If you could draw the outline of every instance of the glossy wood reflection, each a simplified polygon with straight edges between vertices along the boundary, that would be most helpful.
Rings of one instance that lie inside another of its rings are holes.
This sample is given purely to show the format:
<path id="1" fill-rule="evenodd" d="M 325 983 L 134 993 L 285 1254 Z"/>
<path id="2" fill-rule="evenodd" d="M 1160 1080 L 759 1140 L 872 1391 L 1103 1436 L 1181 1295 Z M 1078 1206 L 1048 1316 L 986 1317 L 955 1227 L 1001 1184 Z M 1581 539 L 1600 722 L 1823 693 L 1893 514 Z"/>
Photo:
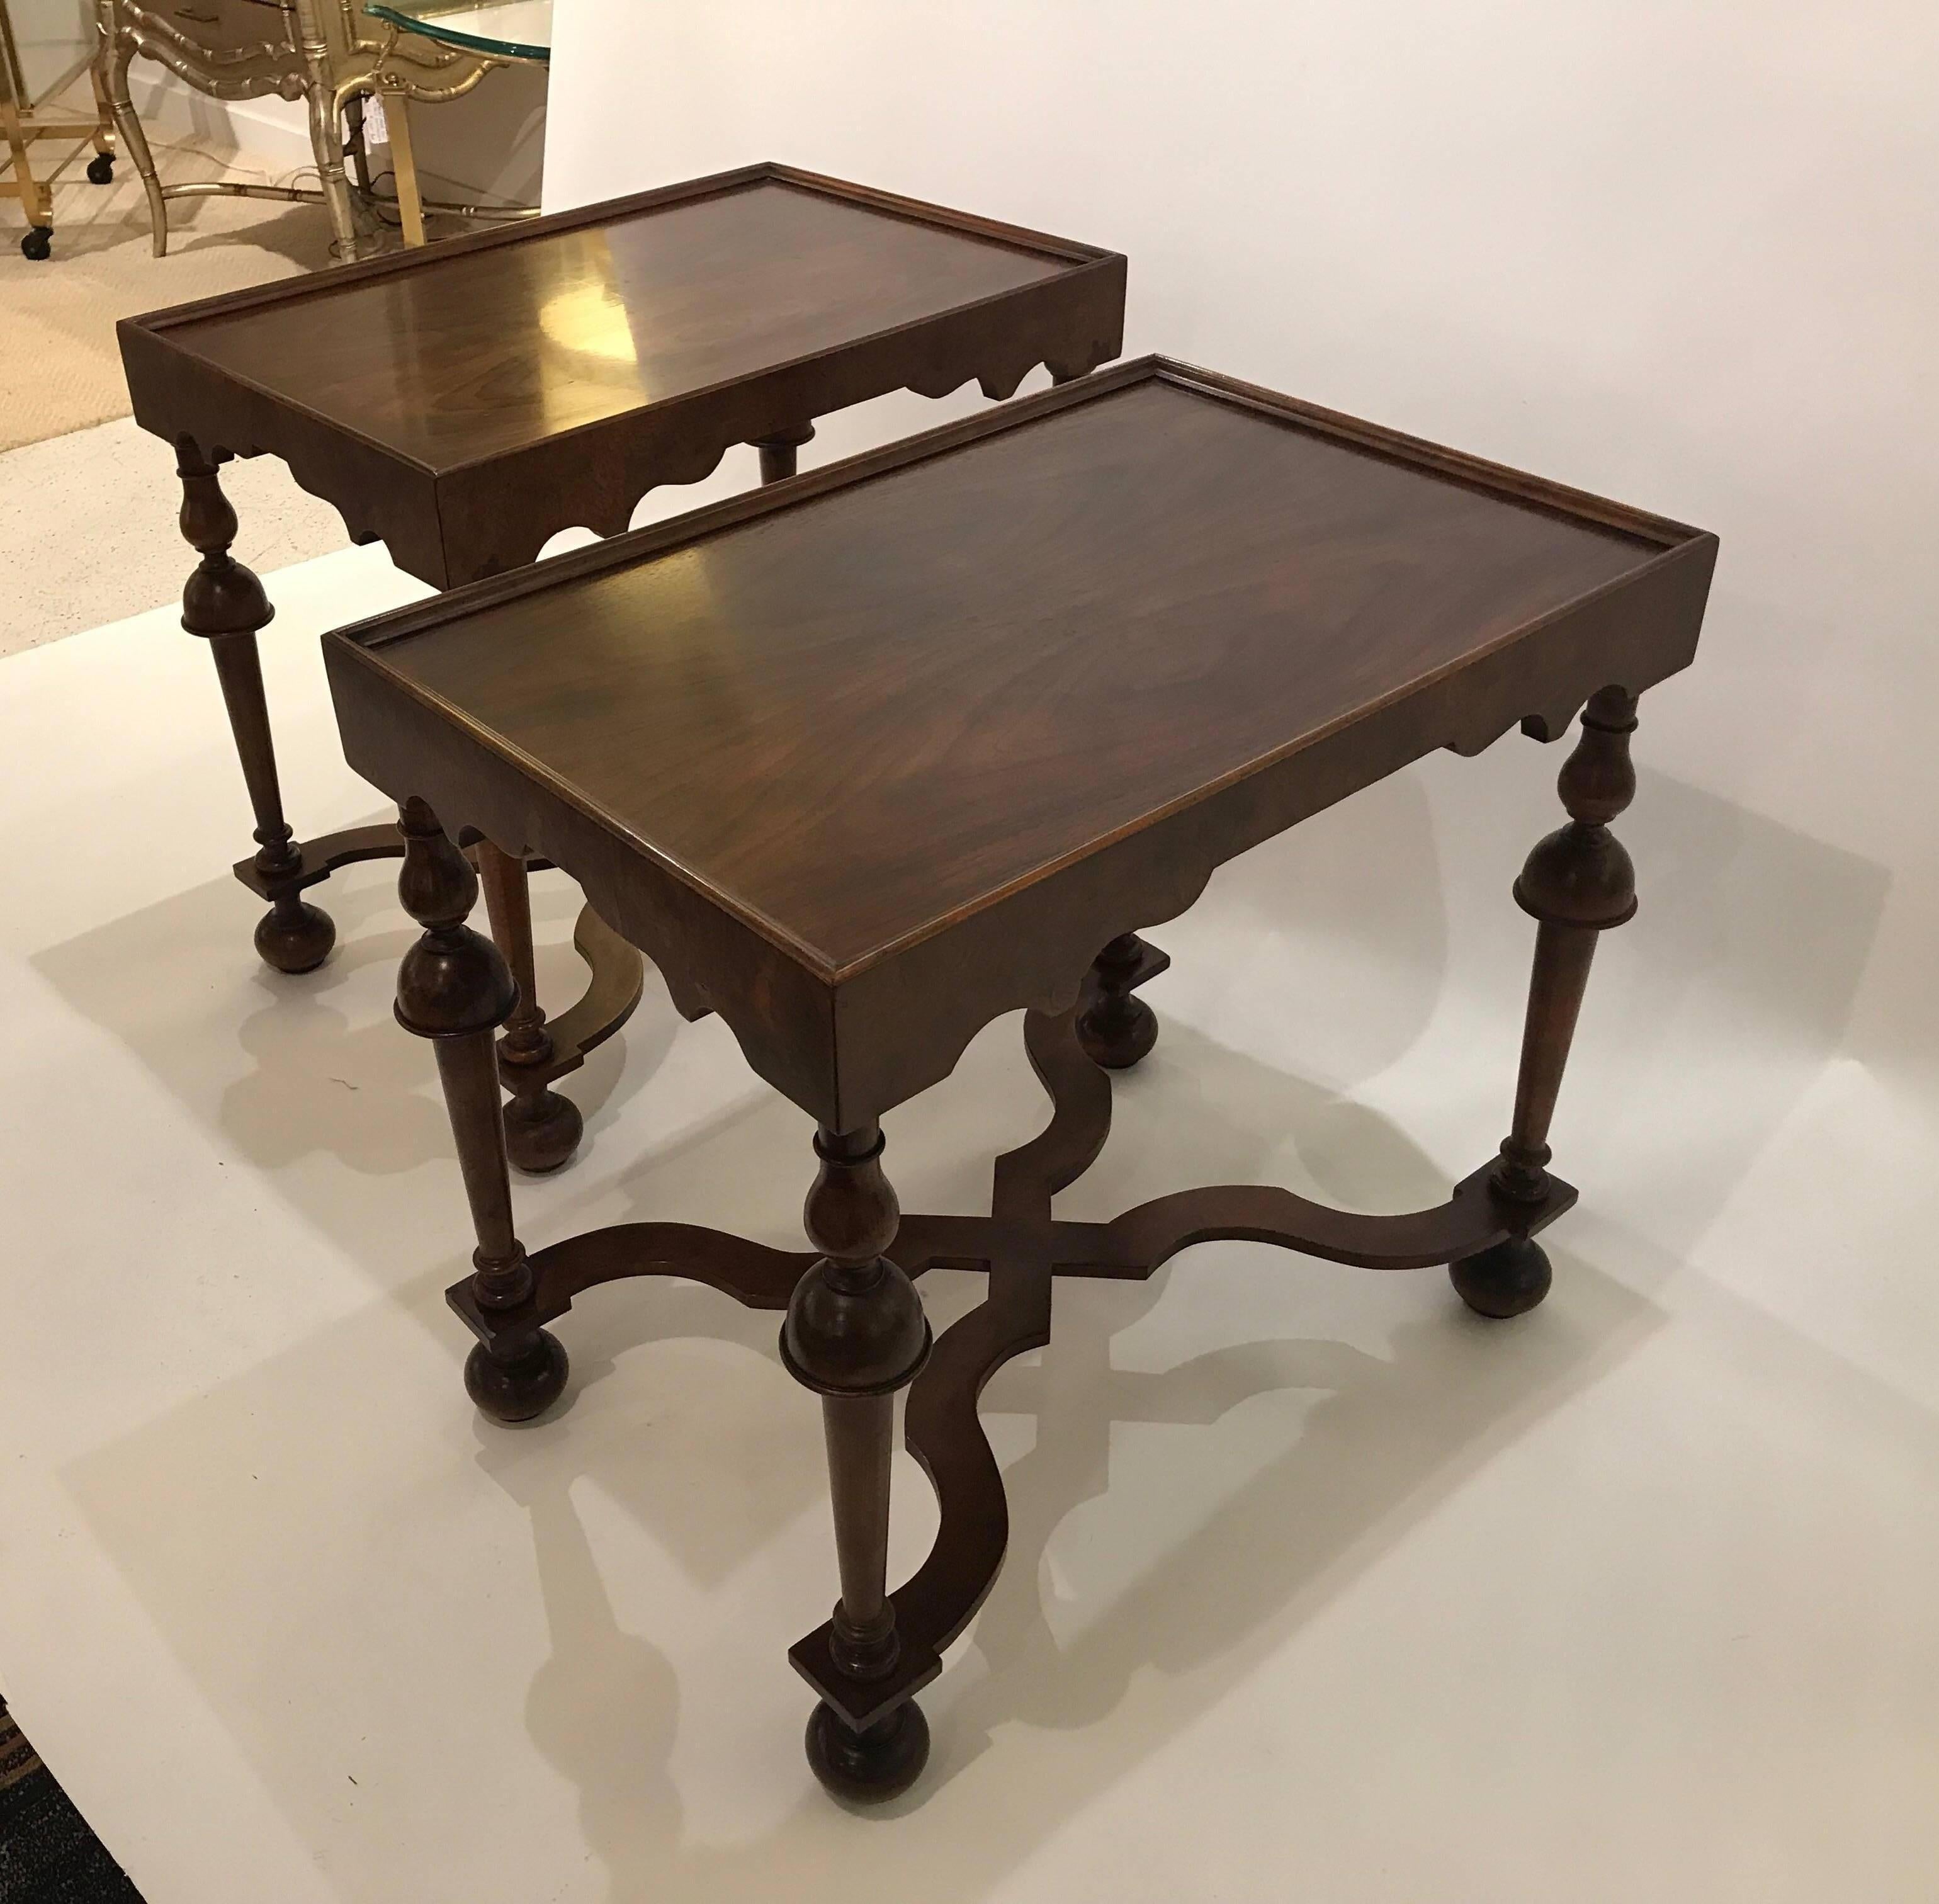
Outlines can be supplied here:
<path id="1" fill-rule="evenodd" d="M 351 763 L 387 789 L 422 789 L 440 810 L 511 849 L 572 867 L 602 916 L 651 957 L 684 1014 L 719 1010 L 757 1071 L 830 1129 L 851 1129 L 945 1076 L 980 1026 L 1008 1009 L 1066 1010 L 1103 949 L 1184 909 L 1224 861 L 1438 747 L 1477 752 L 1520 720 L 1552 737 L 1604 686 L 1639 693 L 1688 662 L 1700 623 L 1715 543 L 1700 532 L 1162 360 L 1146 360 L 327 638 L 325 651 Z"/>
<path id="2" fill-rule="evenodd" d="M 839 970 L 1429 678 L 1651 561 L 1657 544 L 1507 499 L 1390 457 L 1375 456 L 1202 391 L 1152 378 L 908 468 L 893 482 L 854 487 L 644 562 L 468 615 L 386 648 L 385 660 L 558 773 L 642 840 Z"/>
<path id="3" fill-rule="evenodd" d="M 1055 276 L 1067 261 L 899 218 L 786 183 L 765 180 L 712 196 L 460 258 L 439 273 L 402 273 L 302 302 L 272 317 L 242 312 L 204 327 L 197 344 L 212 363 L 330 413 L 355 414 L 370 435 L 441 468 L 842 345 L 858 334 L 921 320 L 965 303 Z"/>

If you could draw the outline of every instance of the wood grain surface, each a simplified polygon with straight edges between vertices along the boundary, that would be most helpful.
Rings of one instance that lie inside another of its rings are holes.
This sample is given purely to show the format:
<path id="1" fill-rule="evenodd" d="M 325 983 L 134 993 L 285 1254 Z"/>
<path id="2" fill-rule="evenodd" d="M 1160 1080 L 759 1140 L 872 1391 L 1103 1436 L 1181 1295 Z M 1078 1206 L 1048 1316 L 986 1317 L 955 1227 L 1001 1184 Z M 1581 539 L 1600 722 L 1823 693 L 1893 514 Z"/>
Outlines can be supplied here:
<path id="1" fill-rule="evenodd" d="M 1220 861 L 1435 747 L 1476 750 L 1523 717 L 1552 736 L 1600 687 L 1639 692 L 1688 661 L 1700 624 L 1714 538 L 1153 359 L 515 577 L 403 611 L 327 642 L 352 763 L 393 793 L 423 792 L 445 818 L 573 870 L 605 915 L 659 959 L 677 999 L 763 1020 L 758 1038 L 811 1038 L 808 1071 L 872 1077 L 868 1096 L 913 1076 L 910 1022 L 947 1022 L 924 1065 L 1015 1004 L 1063 1010 L 1100 944 L 1180 910 Z"/>

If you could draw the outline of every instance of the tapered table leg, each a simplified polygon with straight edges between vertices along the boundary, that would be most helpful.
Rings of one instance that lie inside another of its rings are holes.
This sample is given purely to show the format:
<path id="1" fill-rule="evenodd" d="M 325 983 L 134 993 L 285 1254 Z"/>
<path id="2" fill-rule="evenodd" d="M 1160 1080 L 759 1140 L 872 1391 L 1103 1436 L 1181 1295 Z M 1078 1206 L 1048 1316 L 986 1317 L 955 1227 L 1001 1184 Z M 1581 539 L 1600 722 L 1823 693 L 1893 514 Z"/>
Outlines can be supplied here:
<path id="1" fill-rule="evenodd" d="M 881 1134 L 873 1123 L 843 1134 L 822 1128 L 815 1141 L 821 1168 L 805 1206 L 809 1241 L 823 1254 L 795 1288 L 782 1334 L 783 1356 L 792 1374 L 822 1397 L 842 1593 L 833 1616 L 833 1653 L 840 1671 L 860 1680 L 887 1677 L 900 1655 L 886 1577 L 893 1396 L 917 1374 L 929 1353 L 930 1336 L 920 1298 L 909 1277 L 884 1254 L 898 1229 L 899 1205 L 881 1168 Z M 927 1762 L 927 1724 L 912 1699 L 906 1699 L 865 1730 L 854 1731 L 824 1702 L 811 1716 L 805 1744 L 811 1768 L 831 1791 L 857 1801 L 883 1800 L 909 1787 Z"/>
<path id="2" fill-rule="evenodd" d="M 549 1065 L 555 1053 L 544 1012 L 537 999 L 528 870 L 524 861 L 485 841 L 477 848 L 477 863 L 495 941 L 506 958 L 519 994 L 498 1047 L 502 1079 L 512 1095 L 504 1113 L 509 1160 L 522 1171 L 539 1175 L 558 1170 L 571 1159 L 583 1134 L 583 1117 L 574 1101 L 552 1089 L 536 1068 Z"/>
<path id="3" fill-rule="evenodd" d="M 178 446 L 178 471 L 184 492 L 179 519 L 182 534 L 202 557 L 184 590 L 182 626 L 209 643 L 254 812 L 257 850 L 251 862 L 272 903 L 254 933 L 256 949 L 267 963 L 288 974 L 307 971 L 321 964 L 333 945 L 336 928 L 325 912 L 302 899 L 299 880 L 303 857 L 285 818 L 255 636 L 275 613 L 254 574 L 229 553 L 238 528 L 235 511 L 221 489 L 217 465 L 224 457 L 208 457 L 185 439 Z"/>
<path id="4" fill-rule="evenodd" d="M 762 483 L 767 484 L 790 478 L 797 474 L 799 448 L 812 439 L 815 433 L 811 423 L 754 441 L 759 453 Z"/>
<path id="5" fill-rule="evenodd" d="M 1631 918 L 1636 908 L 1633 868 L 1627 851 L 1609 830 L 1609 824 L 1629 806 L 1636 790 L 1629 740 L 1636 726 L 1635 698 L 1613 687 L 1597 693 L 1582 714 L 1581 740 L 1562 769 L 1557 784 L 1570 824 L 1544 839 L 1530 856 L 1514 891 L 1517 902 L 1539 922 L 1512 1126 L 1490 1181 L 1495 1194 L 1521 1204 L 1541 1204 L 1550 1193 L 1548 1133 L 1599 934 Z M 1492 1318 L 1510 1318 L 1534 1307 L 1548 1293 L 1552 1276 L 1545 1253 L 1532 1238 L 1522 1236 L 1451 1265 L 1454 1287 L 1472 1309 Z"/>
<path id="6" fill-rule="evenodd" d="M 464 923 L 478 897 L 478 879 L 422 800 L 410 800 L 400 812 L 406 852 L 398 884 L 400 903 L 424 931 L 400 966 L 396 1016 L 406 1029 L 433 1040 L 476 1238 L 472 1290 L 480 1308 L 504 1312 L 527 1305 L 533 1293 L 533 1272 L 513 1226 L 495 1034 L 516 1006 L 518 989 L 497 946 Z M 565 1352 L 555 1337 L 537 1326 L 500 1333 L 473 1348 L 464 1370 L 467 1389 L 479 1409 L 501 1421 L 519 1421 L 542 1412 L 562 1391 L 568 1371 Z"/>

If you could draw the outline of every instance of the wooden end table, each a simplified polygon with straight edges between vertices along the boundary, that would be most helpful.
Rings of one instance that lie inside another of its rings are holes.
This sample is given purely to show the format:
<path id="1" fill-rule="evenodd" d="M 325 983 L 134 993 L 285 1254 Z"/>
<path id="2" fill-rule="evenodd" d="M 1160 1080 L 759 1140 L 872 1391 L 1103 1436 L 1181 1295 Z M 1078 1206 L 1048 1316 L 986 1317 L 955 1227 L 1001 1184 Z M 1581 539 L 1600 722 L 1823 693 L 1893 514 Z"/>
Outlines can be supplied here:
<path id="1" fill-rule="evenodd" d="M 1193 1242 L 1237 1237 L 1380 1270 L 1445 1264 L 1470 1308 L 1506 1318 L 1543 1299 L 1551 1269 L 1535 1235 L 1574 1202 L 1545 1141 L 1597 936 L 1635 910 L 1632 866 L 1609 825 L 1630 802 L 1636 696 L 1692 659 L 1715 559 L 1714 537 L 1195 370 L 1148 359 L 692 516 L 328 636 L 325 653 L 350 762 L 403 803 L 403 903 L 425 930 L 401 967 L 397 1016 L 435 1045 L 477 1234 L 476 1270 L 449 1297 L 479 1339 L 466 1367 L 472 1397 L 501 1421 L 530 1418 L 562 1393 L 567 1357 L 548 1328 L 589 1287 L 635 1275 L 682 1275 L 785 1315 L 782 1357 L 823 1403 L 842 1588 L 834 1616 L 790 1654 L 818 1695 L 808 1753 L 826 1784 L 856 1799 L 899 1791 L 920 1771 L 927 1734 L 913 1700 L 989 1590 L 1005 1549 L 1006 1508 L 976 1397 L 996 1367 L 1048 1340 L 1055 1276 L 1141 1278 Z M 1518 720 L 1537 739 L 1558 737 L 1587 705 L 1559 786 L 1569 822 L 1534 848 L 1514 892 L 1539 924 L 1519 1084 L 1508 1139 L 1435 1208 L 1390 1217 L 1344 1213 L 1270 1186 L 1182 1189 L 1100 1223 L 1057 1220 L 1051 1202 L 1100 1153 L 1110 1120 L 1107 1072 L 1150 1049 L 1156 1022 L 1134 991 L 1158 968 L 1137 930 L 1189 906 L 1217 865 L 1437 748 L 1476 754 Z M 473 835 L 571 870 L 604 916 L 652 953 L 683 1014 L 719 1010 L 752 1065 L 817 1125 L 802 1254 L 679 1223 L 626 1223 L 528 1252 L 516 1238 L 492 1084 L 492 1036 L 517 995 L 499 954 L 464 924 L 477 885 L 459 845 Z M 946 1075 L 982 1025 L 1021 1007 L 1029 1056 L 1055 1107 L 1044 1131 L 997 1161 L 988 1217 L 902 1214 L 882 1168 L 882 1114 Z M 908 1388 L 905 1436 L 939 1494 L 940 1532 L 913 1578 L 885 1592 L 892 1397 Z M 932 1344 L 912 1279 L 935 1266 L 988 1269 L 988 1299 Z"/>
<path id="2" fill-rule="evenodd" d="M 278 455 L 302 486 L 337 507 L 355 542 L 382 540 L 397 565 L 440 589 L 533 563 L 549 537 L 576 524 L 615 535 L 648 489 L 699 480 L 737 443 L 757 444 L 764 482 L 790 477 L 816 417 L 905 387 L 938 398 L 973 378 L 991 398 L 1006 398 L 1040 361 L 1061 381 L 1084 375 L 1121 349 L 1125 269 L 1122 256 L 769 163 L 388 257 L 122 321 L 118 333 L 136 421 L 176 446 L 184 535 L 202 557 L 184 591 L 183 626 L 209 642 L 254 812 L 257 851 L 234 871 L 269 906 L 254 940 L 265 961 L 285 973 L 318 966 L 334 943 L 334 925 L 304 894 L 344 864 L 403 851 L 389 824 L 298 841 L 285 818 L 255 638 L 274 613 L 257 577 L 230 554 L 238 522 L 219 485 L 219 465 L 234 455 Z M 570 1158 L 582 1130 L 577 1107 L 549 1087 L 631 1012 L 644 981 L 638 952 L 589 912 L 574 936 L 594 974 L 586 998 L 549 1024 L 534 996 L 525 866 L 482 849 L 495 931 L 518 975 L 522 997 L 501 1050 L 513 1160 L 527 1171 L 555 1169 Z"/>

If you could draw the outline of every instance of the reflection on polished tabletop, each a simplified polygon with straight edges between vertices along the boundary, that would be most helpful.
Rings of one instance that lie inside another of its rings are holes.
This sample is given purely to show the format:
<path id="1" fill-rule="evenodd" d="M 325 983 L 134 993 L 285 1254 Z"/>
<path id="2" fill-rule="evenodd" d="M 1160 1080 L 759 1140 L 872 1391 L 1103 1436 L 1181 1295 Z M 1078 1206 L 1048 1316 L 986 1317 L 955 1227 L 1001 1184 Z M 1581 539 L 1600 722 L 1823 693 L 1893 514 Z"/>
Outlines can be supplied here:
<path id="1" fill-rule="evenodd" d="M 342 509 L 354 537 L 383 538 L 398 564 L 439 586 L 531 561 L 550 534 L 579 523 L 613 534 L 650 487 L 699 480 L 735 443 L 805 441 L 816 418 L 903 388 L 938 397 L 973 378 L 991 398 L 1006 398 L 1039 363 L 1064 379 L 1083 375 L 1121 348 L 1125 269 L 1122 255 L 772 164 L 758 165 L 329 273 L 123 321 L 119 331 L 136 419 L 147 430 L 212 455 L 279 454 L 304 485 Z"/>
<path id="2" fill-rule="evenodd" d="M 984 905 L 1116 833 L 1140 825 L 1453 668 L 1660 556 L 1654 533 L 1561 514 L 1233 401 L 1225 392 L 1147 373 L 1113 391 L 1104 373 L 1094 396 L 921 461 L 629 565 L 615 544 L 594 573 L 492 606 L 444 602 L 422 632 L 385 642 L 382 664 L 464 714 L 524 760 L 571 784 L 620 828 L 831 975 L 882 956 L 951 915 Z"/>
<path id="3" fill-rule="evenodd" d="M 916 321 L 963 303 L 1056 275 L 1064 260 L 903 220 L 788 182 L 764 179 L 711 196 L 453 260 L 441 272 L 396 275 L 263 315 L 243 312 L 199 326 L 195 347 L 212 365 L 327 414 L 354 416 L 361 431 L 430 466 L 441 469 L 836 346 L 863 331 Z"/>

